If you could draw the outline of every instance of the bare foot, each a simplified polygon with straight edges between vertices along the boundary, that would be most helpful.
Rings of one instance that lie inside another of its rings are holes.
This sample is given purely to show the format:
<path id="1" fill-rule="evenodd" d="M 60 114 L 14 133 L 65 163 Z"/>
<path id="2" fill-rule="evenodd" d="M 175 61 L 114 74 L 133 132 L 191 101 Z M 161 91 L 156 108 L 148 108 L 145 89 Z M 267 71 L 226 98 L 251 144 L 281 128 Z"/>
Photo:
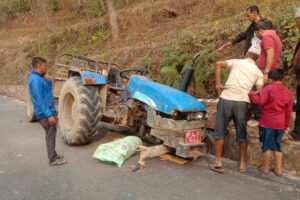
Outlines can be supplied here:
<path id="1" fill-rule="evenodd" d="M 262 165 L 259 169 L 262 173 L 267 174 L 269 173 L 269 169 L 267 169 L 263 166 Z"/>
<path id="2" fill-rule="evenodd" d="M 246 163 L 244 162 L 240 162 L 239 167 L 239 171 L 242 172 L 246 172 Z"/>
<path id="3" fill-rule="evenodd" d="M 56 160 L 48 164 L 51 166 L 59 166 L 67 164 L 67 161 L 63 160 Z"/>

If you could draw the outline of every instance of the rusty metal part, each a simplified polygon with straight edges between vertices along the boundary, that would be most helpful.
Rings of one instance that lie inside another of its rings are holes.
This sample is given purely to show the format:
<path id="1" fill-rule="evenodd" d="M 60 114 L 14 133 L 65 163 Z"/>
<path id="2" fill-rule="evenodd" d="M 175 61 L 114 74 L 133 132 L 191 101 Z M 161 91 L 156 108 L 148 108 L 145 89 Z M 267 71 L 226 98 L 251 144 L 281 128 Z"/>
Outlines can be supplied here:
<path id="1" fill-rule="evenodd" d="M 168 118 L 164 118 L 157 114 L 155 110 L 148 106 L 146 107 L 147 115 L 147 125 L 152 128 L 158 128 L 163 129 L 176 131 L 180 131 L 190 129 L 196 129 L 201 128 L 205 126 L 205 120 L 196 120 L 192 121 L 182 120 L 176 120 Z"/>
<path id="2" fill-rule="evenodd" d="M 128 115 L 128 125 L 132 127 L 139 127 L 141 126 L 143 121 L 145 121 L 146 117 L 146 111 L 143 103 L 140 102 L 135 100 L 132 100 L 130 103 L 130 105 Z"/>
<path id="3" fill-rule="evenodd" d="M 205 143 L 197 144 L 185 144 L 184 139 L 184 131 L 180 132 L 179 130 L 177 135 L 173 134 L 176 132 L 164 129 L 151 129 L 151 135 L 158 138 L 162 140 L 164 145 L 165 145 L 176 150 L 176 155 L 177 155 L 184 158 L 196 158 L 205 155 L 207 150 L 207 146 Z"/>
<path id="4" fill-rule="evenodd" d="M 192 121 L 182 120 L 176 120 L 169 118 L 165 118 L 157 114 L 155 110 L 147 106 L 146 108 L 147 112 L 147 119 L 146 123 L 151 129 L 150 135 L 159 139 L 163 141 L 163 144 L 167 146 L 176 150 L 176 155 L 185 158 L 194 158 L 202 156 L 206 154 L 207 148 L 205 143 L 199 144 L 185 144 L 185 131 L 188 130 L 199 129 L 204 130 L 206 121 L 204 120 L 196 120 Z"/>

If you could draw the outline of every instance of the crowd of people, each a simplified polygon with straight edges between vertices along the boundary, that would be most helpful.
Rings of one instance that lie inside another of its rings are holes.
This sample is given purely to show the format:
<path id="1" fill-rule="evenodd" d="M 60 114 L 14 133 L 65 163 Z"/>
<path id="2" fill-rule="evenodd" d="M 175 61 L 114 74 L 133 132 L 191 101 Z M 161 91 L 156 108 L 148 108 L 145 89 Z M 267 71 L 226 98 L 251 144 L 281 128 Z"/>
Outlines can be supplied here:
<path id="1" fill-rule="evenodd" d="M 283 85 L 284 73 L 280 66 L 280 62 L 282 51 L 282 43 L 271 21 L 261 16 L 259 8 L 255 5 L 246 8 L 246 14 L 251 24 L 246 31 L 239 34 L 236 38 L 217 49 L 217 53 L 221 53 L 225 48 L 246 40 L 244 52 L 245 59 L 235 59 L 217 62 L 215 67 L 216 85 L 216 89 L 220 97 L 217 109 L 216 120 L 216 128 L 213 135 L 215 139 L 215 163 L 209 167 L 216 172 L 224 173 L 221 160 L 224 143 L 224 136 L 230 121 L 233 120 L 236 131 L 236 140 L 239 144 L 240 156 L 239 171 L 246 171 L 247 139 L 247 125 L 252 126 L 259 126 L 259 135 L 262 151 L 262 158 L 263 164 L 260 168 L 261 172 L 266 173 L 270 172 L 270 159 L 273 152 L 275 158 L 274 171 L 276 175 L 281 176 L 282 150 L 281 144 L 283 140 L 300 140 L 300 54 L 300 39 L 296 48 L 294 56 L 293 65 L 296 74 L 297 86 L 297 96 L 296 117 L 294 130 L 290 131 L 290 126 L 292 118 L 293 106 L 293 94 Z M 224 87 L 220 82 L 221 68 L 230 68 L 230 74 Z M 295 20 L 297 28 L 300 29 L 300 8 L 296 8 Z"/>

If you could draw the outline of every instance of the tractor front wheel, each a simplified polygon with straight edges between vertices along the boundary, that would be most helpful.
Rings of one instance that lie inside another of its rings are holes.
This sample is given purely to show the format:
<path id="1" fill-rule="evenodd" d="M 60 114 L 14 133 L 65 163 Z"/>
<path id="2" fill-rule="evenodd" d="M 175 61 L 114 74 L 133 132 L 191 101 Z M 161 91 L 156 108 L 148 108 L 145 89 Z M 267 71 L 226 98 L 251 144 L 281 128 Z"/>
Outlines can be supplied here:
<path id="1" fill-rule="evenodd" d="M 205 129 L 202 136 L 202 142 L 206 144 L 207 146 L 207 148 L 205 153 L 212 154 L 216 153 L 215 152 L 215 144 L 214 139 L 212 135 L 213 131 L 209 129 Z"/>
<path id="2" fill-rule="evenodd" d="M 98 130 L 100 126 L 101 114 L 101 104 L 100 99 L 98 93 L 98 88 L 94 86 L 84 86 L 80 77 L 76 76 L 68 79 L 64 84 L 61 90 L 59 98 L 58 113 L 59 122 L 58 125 L 63 139 L 67 144 L 72 145 L 81 145 L 89 143 L 98 136 Z"/>

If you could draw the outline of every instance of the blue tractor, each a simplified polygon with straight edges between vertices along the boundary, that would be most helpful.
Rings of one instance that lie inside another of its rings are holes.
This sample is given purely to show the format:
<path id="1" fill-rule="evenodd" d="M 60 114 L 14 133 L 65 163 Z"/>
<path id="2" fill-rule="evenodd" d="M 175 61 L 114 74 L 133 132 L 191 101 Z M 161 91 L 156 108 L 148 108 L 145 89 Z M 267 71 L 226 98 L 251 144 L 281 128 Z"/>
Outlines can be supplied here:
<path id="1" fill-rule="evenodd" d="M 208 113 L 205 106 L 196 98 L 186 93 L 192 74 L 194 61 L 200 55 L 198 54 L 194 57 L 191 65 L 186 71 L 182 86 L 180 90 L 159 83 L 152 80 L 148 77 L 151 72 L 143 68 L 132 68 L 121 71 L 118 65 L 100 62 L 84 56 L 76 56 L 69 54 L 64 54 L 57 57 L 55 67 L 55 71 L 53 79 L 53 89 L 54 97 L 58 98 L 58 114 L 59 122 L 58 127 L 64 141 L 70 145 L 81 145 L 89 143 L 99 136 L 99 129 L 105 124 L 128 128 L 133 133 L 151 144 L 163 145 L 173 150 L 179 156 L 185 158 L 196 158 L 214 150 L 214 143 L 208 129 L 205 128 Z"/>

